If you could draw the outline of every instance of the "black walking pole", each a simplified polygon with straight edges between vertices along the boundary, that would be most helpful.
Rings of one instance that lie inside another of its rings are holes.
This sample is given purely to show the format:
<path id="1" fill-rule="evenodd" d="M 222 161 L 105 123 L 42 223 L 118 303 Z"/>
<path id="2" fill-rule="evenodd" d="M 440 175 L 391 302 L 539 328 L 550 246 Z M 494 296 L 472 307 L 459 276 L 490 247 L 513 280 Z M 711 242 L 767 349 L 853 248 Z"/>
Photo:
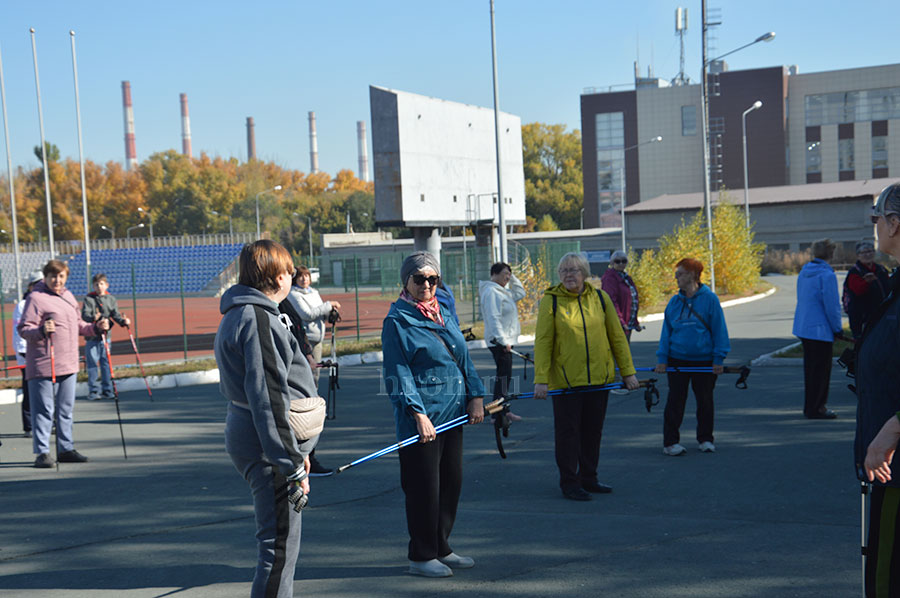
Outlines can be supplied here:
<path id="1" fill-rule="evenodd" d="M 118 395 L 113 368 L 111 362 L 111 354 L 108 343 L 107 333 L 104 332 L 100 337 L 105 349 L 113 390 L 114 399 L 122 444 L 124 458 L 127 460 L 127 454 L 123 428 L 119 405 Z"/>
<path id="2" fill-rule="evenodd" d="M 861 494 L 861 555 L 862 577 L 862 597 L 866 598 L 866 571 L 867 549 L 867 520 L 866 516 L 867 504 L 867 500 L 871 492 L 871 484 L 861 480 L 860 484 Z"/>
<path id="3" fill-rule="evenodd" d="M 53 396 L 53 403 L 54 407 L 53 416 L 53 420 L 51 420 L 51 427 L 54 421 L 59 419 L 55 364 L 55 355 L 54 346 L 52 338 L 52 333 L 48 332 L 47 336 L 49 344 L 49 348 L 51 365 L 51 388 Z M 57 429 L 54 439 L 56 458 L 56 469 L 59 473 L 59 453 L 58 436 L 59 430 Z"/>

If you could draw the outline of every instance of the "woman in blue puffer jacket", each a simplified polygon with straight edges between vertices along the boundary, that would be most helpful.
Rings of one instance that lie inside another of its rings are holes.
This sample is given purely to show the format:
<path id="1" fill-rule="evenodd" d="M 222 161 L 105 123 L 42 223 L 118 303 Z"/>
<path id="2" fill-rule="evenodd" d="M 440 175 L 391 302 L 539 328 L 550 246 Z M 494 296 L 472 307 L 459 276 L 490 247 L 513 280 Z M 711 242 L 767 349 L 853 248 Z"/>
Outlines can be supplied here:
<path id="1" fill-rule="evenodd" d="M 408 551 L 409 573 L 430 577 L 447 577 L 453 575 L 452 570 L 474 567 L 474 560 L 454 553 L 447 542 L 455 519 L 462 481 L 462 426 L 437 434 L 434 428 L 468 413 L 470 424 L 483 422 L 484 387 L 469 356 L 465 340 L 453 315 L 438 303 L 435 292 L 440 282 L 440 265 L 429 252 L 417 252 L 407 257 L 401 267 L 402 292 L 383 322 L 382 336 L 384 384 L 393 405 L 398 441 L 419 433 L 419 442 L 400 449 L 401 485 L 406 497 L 406 514 L 410 539 Z"/>
<path id="2" fill-rule="evenodd" d="M 835 246 L 830 239 L 815 241 L 812 246 L 813 259 L 802 268 L 797 281 L 797 304 L 793 325 L 793 334 L 801 339 L 803 347 L 804 385 L 805 392 L 804 415 L 811 419 L 835 419 L 837 414 L 826 407 L 832 362 L 833 339 L 842 332 L 840 301 L 836 274 L 829 263 L 833 257 Z"/>

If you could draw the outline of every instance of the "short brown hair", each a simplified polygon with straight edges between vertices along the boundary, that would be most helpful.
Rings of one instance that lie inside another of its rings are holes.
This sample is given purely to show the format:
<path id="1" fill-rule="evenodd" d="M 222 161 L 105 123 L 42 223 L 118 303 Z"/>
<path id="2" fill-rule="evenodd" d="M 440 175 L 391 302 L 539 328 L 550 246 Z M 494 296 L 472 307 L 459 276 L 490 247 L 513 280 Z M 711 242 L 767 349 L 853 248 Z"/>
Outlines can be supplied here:
<path id="1" fill-rule="evenodd" d="M 107 276 L 103 273 L 97 273 L 92 276 L 92 283 L 95 284 L 101 282 L 108 282 Z"/>
<path id="2" fill-rule="evenodd" d="M 833 256 L 836 246 L 829 238 L 825 238 L 813 242 L 811 249 L 814 258 L 824 260 L 828 260 Z"/>
<path id="3" fill-rule="evenodd" d="M 296 270 L 292 279 L 292 283 L 296 286 L 299 279 L 301 275 L 305 274 L 309 276 L 312 280 L 311 274 L 307 267 L 303 265 L 296 266 Z"/>
<path id="4" fill-rule="evenodd" d="M 686 271 L 693 273 L 699 282 L 704 267 L 701 261 L 694 258 L 684 258 L 676 264 L 676 268 L 681 267 Z"/>
<path id="5" fill-rule="evenodd" d="M 276 292 L 280 289 L 276 278 L 283 273 L 293 274 L 293 261 L 289 252 L 279 243 L 269 240 L 258 240 L 243 247 L 239 259 L 239 284 L 254 288 L 264 293 Z"/>
<path id="6" fill-rule="evenodd" d="M 42 272 L 45 277 L 49 275 L 54 275 L 59 273 L 64 272 L 68 275 L 69 271 L 68 265 L 64 262 L 60 260 L 53 259 L 48 261 L 46 265 L 43 268 Z"/>

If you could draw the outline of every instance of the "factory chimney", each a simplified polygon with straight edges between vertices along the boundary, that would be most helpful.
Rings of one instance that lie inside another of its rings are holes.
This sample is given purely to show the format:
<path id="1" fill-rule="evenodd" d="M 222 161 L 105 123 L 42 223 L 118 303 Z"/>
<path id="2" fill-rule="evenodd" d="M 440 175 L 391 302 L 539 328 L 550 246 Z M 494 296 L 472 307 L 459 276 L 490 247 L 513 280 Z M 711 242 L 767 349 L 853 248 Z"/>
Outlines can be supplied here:
<path id="1" fill-rule="evenodd" d="M 358 146 L 358 157 L 359 171 L 358 178 L 365 182 L 369 182 L 369 174 L 367 148 L 367 143 L 366 126 L 365 121 L 358 121 L 357 124 Z"/>
<path id="2" fill-rule="evenodd" d="M 309 125 L 310 151 L 310 170 L 311 174 L 315 174 L 319 173 L 317 144 L 316 125 L 316 119 L 314 110 L 308 113 Z"/>
<path id="3" fill-rule="evenodd" d="M 136 155 L 133 108 L 131 94 L 130 81 L 122 81 L 122 87 L 124 118 L 125 138 L 125 166 L 128 171 L 137 167 L 138 163 Z"/>
<path id="4" fill-rule="evenodd" d="M 187 95 L 181 92 L 180 97 L 181 114 L 182 132 L 182 154 L 190 158 L 192 156 L 190 122 Z"/>
<path id="5" fill-rule="evenodd" d="M 248 160 L 256 160 L 256 149 L 255 140 L 254 121 L 253 117 L 247 117 L 247 123 L 246 121 L 247 131 Z"/>

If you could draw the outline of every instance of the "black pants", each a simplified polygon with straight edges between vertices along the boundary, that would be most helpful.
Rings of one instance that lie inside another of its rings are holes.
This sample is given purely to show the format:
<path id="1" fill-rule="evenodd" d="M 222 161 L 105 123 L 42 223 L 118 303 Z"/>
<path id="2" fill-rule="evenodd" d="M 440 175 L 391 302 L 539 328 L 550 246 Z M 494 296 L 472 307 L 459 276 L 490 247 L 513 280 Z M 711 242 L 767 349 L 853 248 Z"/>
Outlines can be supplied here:
<path id="1" fill-rule="evenodd" d="M 711 373 L 693 373 L 671 372 L 667 374 L 669 389 L 664 414 L 664 446 L 670 446 L 680 442 L 680 434 L 679 430 L 683 420 L 689 387 L 693 390 L 697 405 L 697 443 L 713 442 L 714 412 L 713 393 L 717 376 Z M 711 367 L 712 361 L 688 361 L 670 358 L 667 365 L 674 367 Z"/>
<path id="2" fill-rule="evenodd" d="M 493 401 L 508 395 L 510 382 L 512 375 L 512 353 L 506 351 L 504 347 L 490 346 L 489 349 L 494 359 L 496 366 L 496 375 L 493 388 Z"/>
<path id="3" fill-rule="evenodd" d="M 25 370 L 24 368 L 20 370 L 22 374 L 22 386 L 23 398 L 21 408 L 21 413 L 23 429 L 24 432 L 30 432 L 32 428 L 30 408 L 30 401 L 29 397 L 28 384 L 25 378 Z"/>
<path id="4" fill-rule="evenodd" d="M 555 434 L 555 456 L 560 475 L 560 487 L 565 491 L 579 486 L 597 482 L 597 471 L 602 433 L 607 407 L 609 391 L 590 391 L 553 397 L 554 430 Z"/>
<path id="5" fill-rule="evenodd" d="M 814 417 L 826 411 L 832 365 L 833 342 L 805 339 L 801 339 L 803 350 L 804 382 L 804 416 L 809 417 Z"/>
<path id="6" fill-rule="evenodd" d="M 399 450 L 401 473 L 401 485 L 406 497 L 406 512 L 409 537 L 408 559 L 412 561 L 426 561 L 446 556 L 452 551 L 447 541 L 454 525 L 461 490 L 463 434 L 461 426 L 438 434 L 435 440 L 427 443 L 416 443 Z"/>
<path id="7" fill-rule="evenodd" d="M 886 488 L 882 486 L 872 486 L 869 522 L 869 533 L 867 541 L 865 576 L 865 595 L 870 598 L 884 598 L 900 596 L 900 547 L 897 543 L 900 533 L 900 488 Z"/>

